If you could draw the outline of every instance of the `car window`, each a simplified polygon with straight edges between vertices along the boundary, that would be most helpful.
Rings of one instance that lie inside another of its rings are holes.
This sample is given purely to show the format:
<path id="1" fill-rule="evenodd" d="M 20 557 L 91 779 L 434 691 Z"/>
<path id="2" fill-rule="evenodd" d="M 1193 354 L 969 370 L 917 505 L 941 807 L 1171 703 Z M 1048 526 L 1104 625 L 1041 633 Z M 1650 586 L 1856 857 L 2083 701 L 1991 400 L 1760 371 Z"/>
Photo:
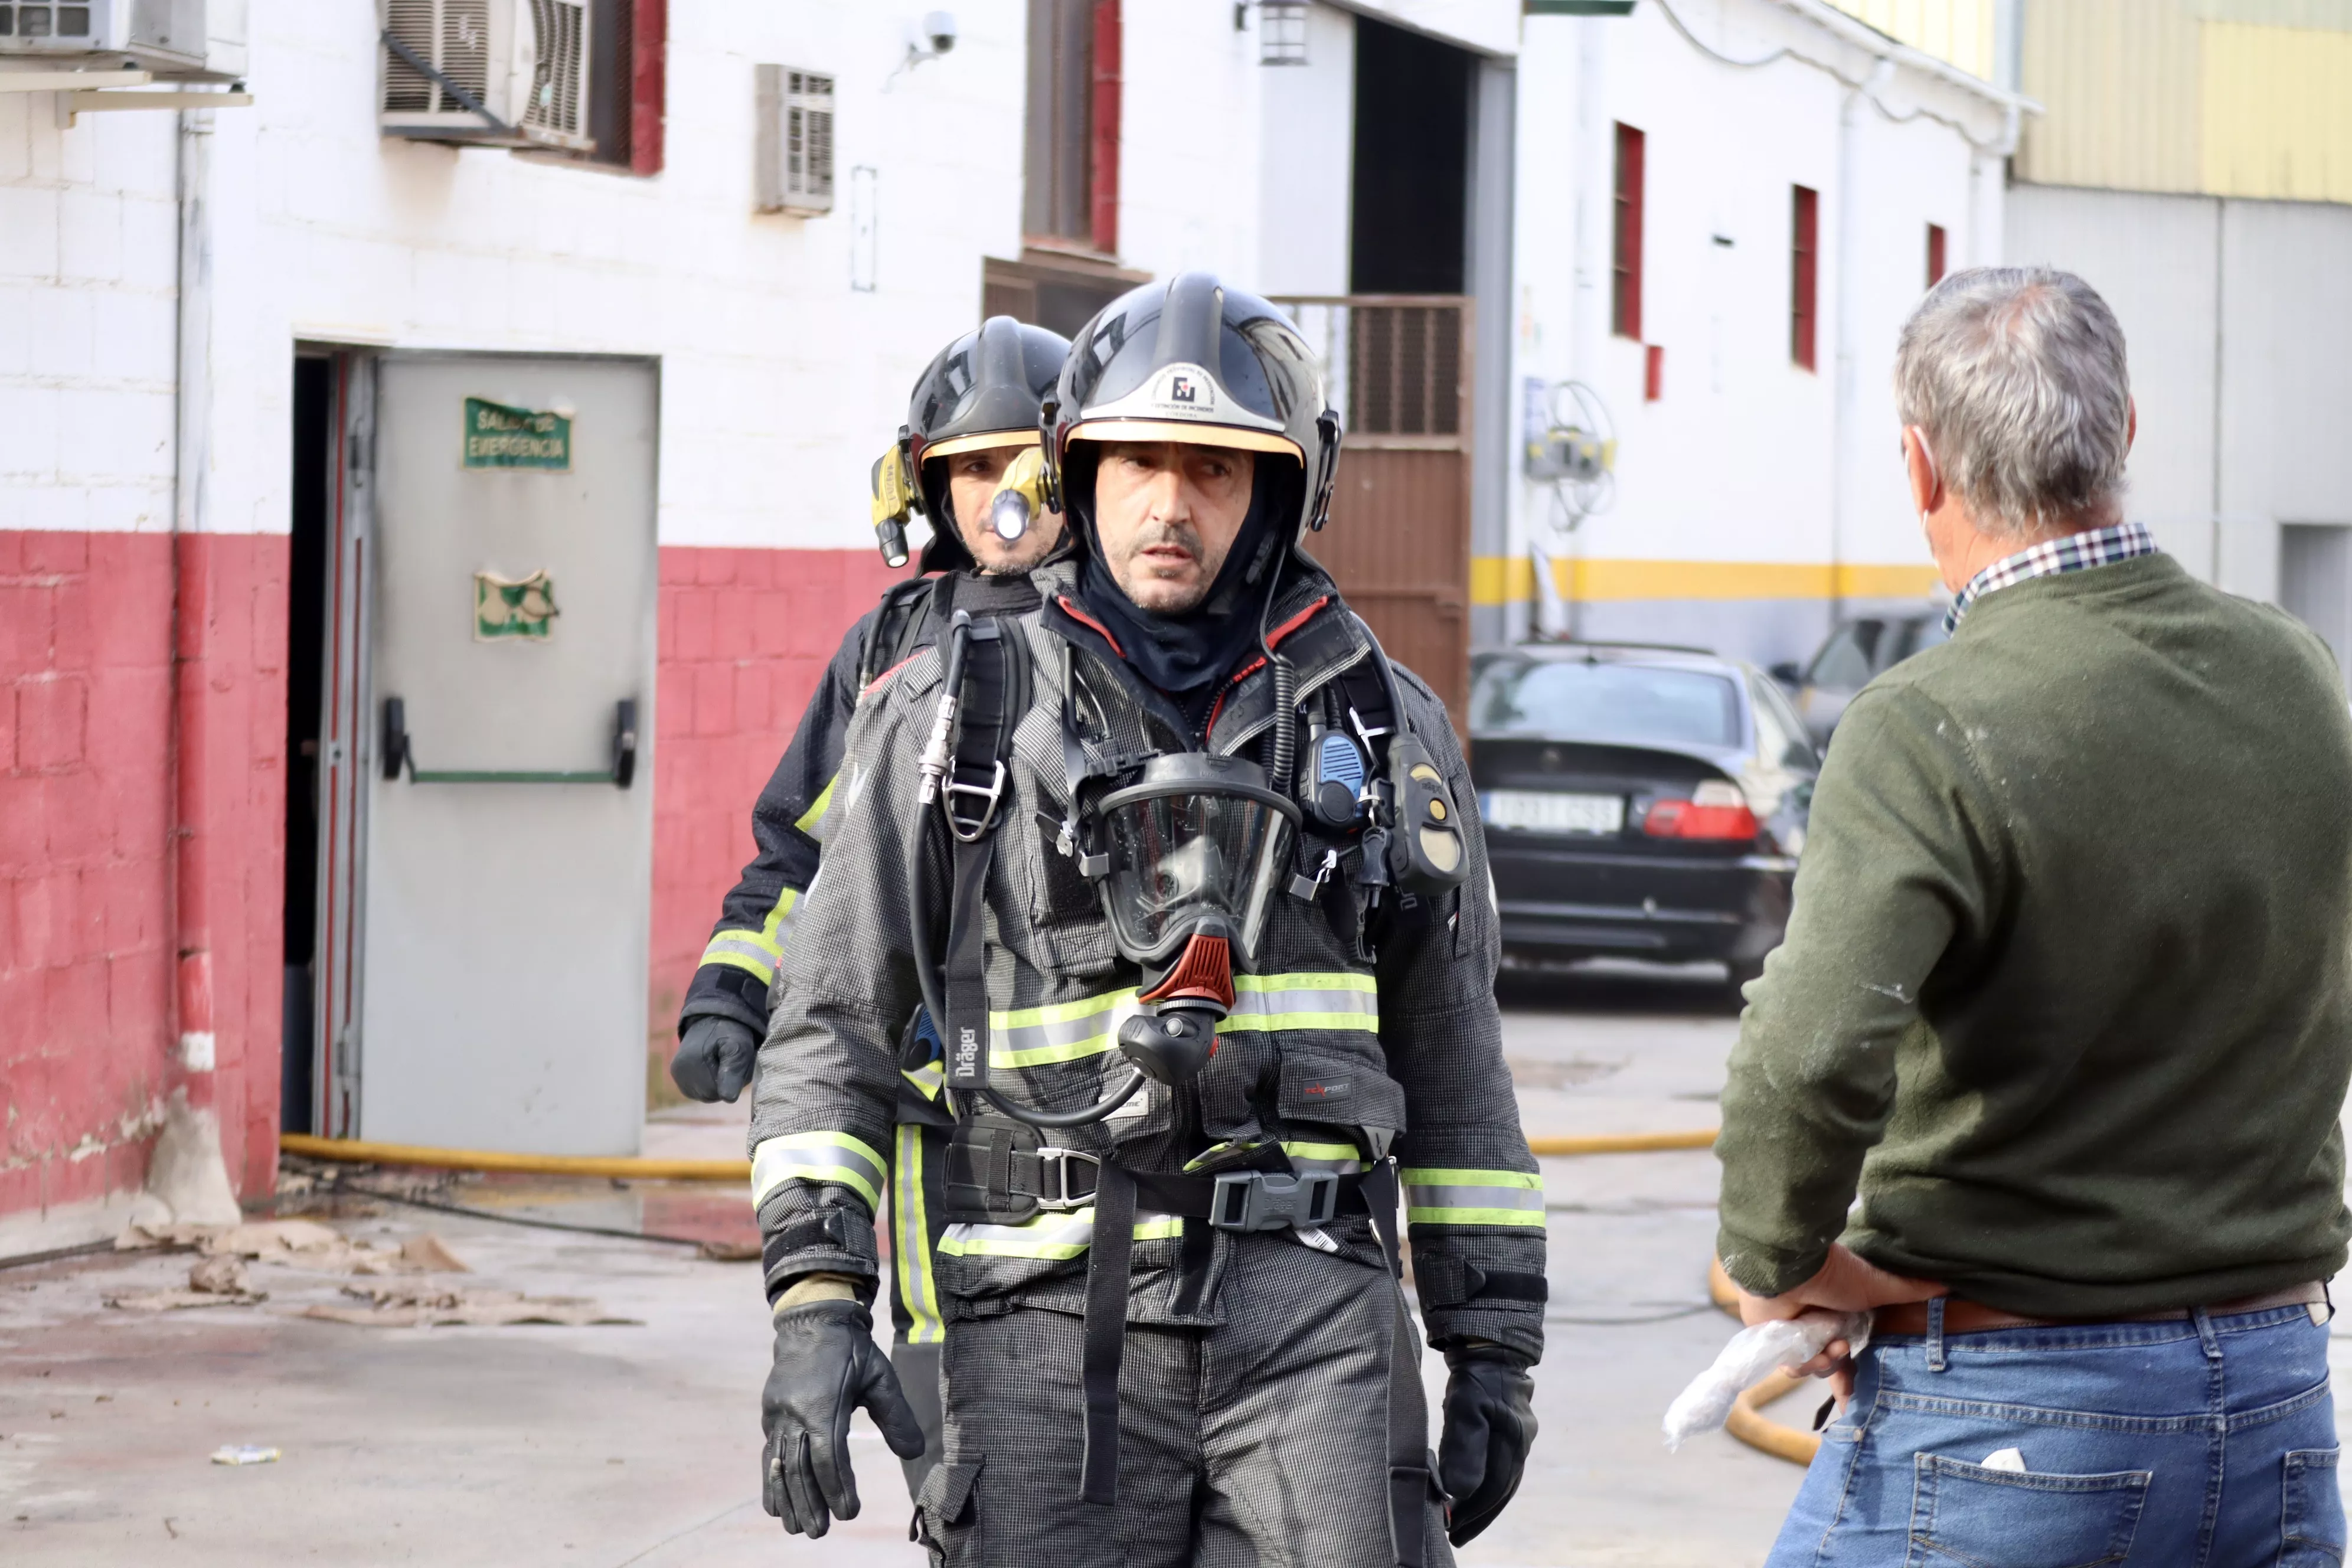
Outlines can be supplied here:
<path id="1" fill-rule="evenodd" d="M 1818 759 L 1802 723 L 1775 681 L 1751 677 L 1749 682 L 1758 733 L 1758 754 L 1767 764 L 1808 771 L 1818 769 Z"/>
<path id="2" fill-rule="evenodd" d="M 1739 746 L 1742 729 L 1737 689 L 1729 679 L 1699 671 L 1584 661 L 1528 661 L 1490 666 L 1473 701 L 1473 730 L 1602 742 L 1688 744 L 1729 748 Z"/>
<path id="3" fill-rule="evenodd" d="M 1854 691 L 1866 684 L 1878 668 L 1874 661 L 1885 628 L 1883 621 L 1859 620 L 1843 625 L 1820 650 L 1806 679 L 1809 684 L 1832 689 Z"/>
<path id="4" fill-rule="evenodd" d="M 1948 640 L 1948 634 L 1945 629 L 1940 613 L 1909 624 L 1899 658 L 1905 658 Z"/>

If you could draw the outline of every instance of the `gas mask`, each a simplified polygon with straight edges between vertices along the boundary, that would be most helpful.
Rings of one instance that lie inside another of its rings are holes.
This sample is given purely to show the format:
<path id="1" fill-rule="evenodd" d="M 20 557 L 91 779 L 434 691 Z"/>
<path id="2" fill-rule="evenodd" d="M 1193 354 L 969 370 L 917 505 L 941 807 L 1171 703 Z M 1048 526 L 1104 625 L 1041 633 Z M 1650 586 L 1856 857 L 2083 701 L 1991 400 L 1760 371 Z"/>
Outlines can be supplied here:
<path id="1" fill-rule="evenodd" d="M 1138 995 L 1143 1010 L 1119 1028 L 1118 1048 L 1143 1074 L 1162 1084 L 1180 1084 L 1199 1073 L 1214 1052 L 1217 1026 L 1234 1005 L 1234 972 L 1252 963 L 1276 891 L 1283 888 L 1298 808 L 1271 790 L 1259 765 L 1241 759 L 1188 752 L 1155 757 L 1146 763 L 1139 782 L 1105 795 L 1093 816 L 1091 849 L 1081 867 L 1095 880 L 1116 946 L 1145 973 Z"/>

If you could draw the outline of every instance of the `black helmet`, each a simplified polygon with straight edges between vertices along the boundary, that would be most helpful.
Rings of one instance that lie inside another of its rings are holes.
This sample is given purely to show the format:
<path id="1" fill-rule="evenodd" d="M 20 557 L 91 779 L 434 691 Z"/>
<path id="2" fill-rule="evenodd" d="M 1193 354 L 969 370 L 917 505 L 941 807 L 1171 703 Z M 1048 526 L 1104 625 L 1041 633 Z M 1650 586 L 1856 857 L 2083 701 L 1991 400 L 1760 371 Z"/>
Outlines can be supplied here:
<path id="1" fill-rule="evenodd" d="M 886 558 L 894 565 L 905 563 L 905 519 L 911 510 L 933 521 L 933 540 L 923 549 L 922 571 L 961 570 L 975 563 L 950 518 L 943 460 L 954 453 L 981 447 L 1030 445 L 1039 440 L 1041 402 L 1053 388 L 1069 348 L 1068 341 L 1044 328 L 1024 324 L 1008 316 L 995 316 L 950 343 L 918 378 L 897 446 L 874 465 L 874 520 Z"/>
<path id="2" fill-rule="evenodd" d="M 1296 514 L 1279 535 L 1293 546 L 1325 521 L 1342 436 L 1339 417 L 1328 402 L 1323 368 L 1292 321 L 1262 299 L 1227 288 L 1209 272 L 1187 272 L 1171 281 L 1144 284 L 1112 302 L 1081 329 L 1055 390 L 1045 448 L 1047 504 L 1059 506 L 1066 489 L 1085 497 L 1091 492 L 1094 456 L 1071 445 L 1108 440 L 1181 441 L 1277 454 L 1297 461 L 1307 483 L 1297 487 Z"/>

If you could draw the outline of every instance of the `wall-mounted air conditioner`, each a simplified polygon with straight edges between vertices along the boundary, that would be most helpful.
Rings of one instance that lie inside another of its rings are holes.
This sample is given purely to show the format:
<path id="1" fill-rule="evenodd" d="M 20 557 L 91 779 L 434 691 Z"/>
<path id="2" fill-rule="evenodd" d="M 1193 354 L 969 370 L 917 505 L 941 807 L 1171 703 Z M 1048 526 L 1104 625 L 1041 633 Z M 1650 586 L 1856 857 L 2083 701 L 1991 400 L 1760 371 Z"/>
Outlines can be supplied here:
<path id="1" fill-rule="evenodd" d="M 829 212 L 834 205 L 835 83 L 833 76 L 777 65 L 762 64 L 756 66 L 757 121 L 756 204 L 760 211 L 814 215 Z"/>
<path id="2" fill-rule="evenodd" d="M 383 0 L 379 126 L 383 135 L 509 147 L 550 147 L 586 153 L 595 145 L 588 133 L 588 19 L 586 0 Z"/>
<path id="3" fill-rule="evenodd" d="M 161 73 L 202 72 L 207 60 L 206 0 L 0 0 L 0 57 L 69 59 L 78 67 L 89 64 L 88 57 L 102 57 Z"/>

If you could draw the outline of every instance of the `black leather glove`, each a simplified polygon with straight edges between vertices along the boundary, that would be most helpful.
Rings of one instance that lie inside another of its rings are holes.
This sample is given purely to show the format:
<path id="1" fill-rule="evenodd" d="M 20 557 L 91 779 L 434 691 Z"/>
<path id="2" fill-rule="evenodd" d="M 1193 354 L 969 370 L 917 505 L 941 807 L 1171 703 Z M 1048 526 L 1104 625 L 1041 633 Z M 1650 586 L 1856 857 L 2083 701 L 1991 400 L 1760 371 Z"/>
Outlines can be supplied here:
<path id="1" fill-rule="evenodd" d="M 679 1090 L 692 1100 L 706 1102 L 736 1101 L 750 1080 L 761 1041 L 748 1026 L 734 1018 L 719 1015 L 700 1015 L 690 1020 L 670 1065 L 670 1075 Z"/>
<path id="2" fill-rule="evenodd" d="M 915 1458 L 925 1449 L 924 1435 L 887 1357 L 873 1342 L 868 1310 L 853 1300 L 824 1300 L 789 1308 L 777 1315 L 773 1365 L 761 1401 L 766 1443 L 763 1481 L 763 1506 L 792 1532 L 817 1538 L 827 1533 L 832 1518 L 855 1519 L 860 1507 L 847 1444 L 853 1411 L 861 1405 L 868 1411 L 891 1450 L 902 1459 Z"/>
<path id="3" fill-rule="evenodd" d="M 1531 1407 L 1533 1385 L 1526 1358 L 1500 1345 L 1486 1342 L 1448 1343 L 1445 1352 L 1451 1373 L 1444 1400 L 1439 1465 L 1441 1483 L 1453 1500 L 1448 1524 L 1449 1540 L 1458 1547 L 1475 1539 L 1504 1509 L 1517 1490 L 1538 1426 Z"/>

